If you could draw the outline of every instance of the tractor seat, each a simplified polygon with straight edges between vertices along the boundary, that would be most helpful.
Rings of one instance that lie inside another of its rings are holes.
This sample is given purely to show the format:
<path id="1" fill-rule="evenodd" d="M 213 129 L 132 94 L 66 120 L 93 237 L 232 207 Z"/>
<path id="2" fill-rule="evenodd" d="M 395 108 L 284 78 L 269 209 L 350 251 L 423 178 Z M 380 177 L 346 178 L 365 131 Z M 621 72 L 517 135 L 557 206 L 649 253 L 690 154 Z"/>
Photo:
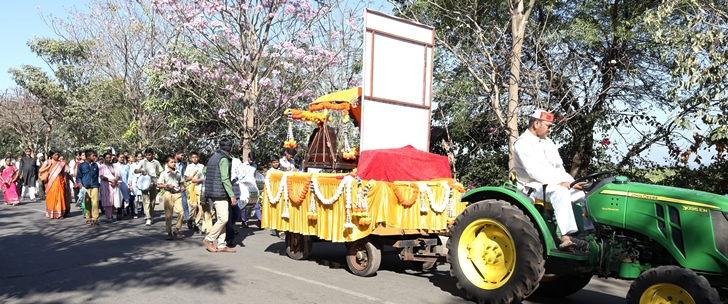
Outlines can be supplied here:
<path id="1" fill-rule="evenodd" d="M 525 191 L 525 187 L 521 184 L 517 180 L 515 172 L 511 171 L 509 175 L 509 180 L 511 184 L 516 185 L 519 193 L 530 200 L 531 203 L 536 206 L 540 206 L 543 210 L 552 211 L 554 210 L 552 205 L 550 201 L 546 201 L 542 198 L 538 198 L 533 195 L 532 191 Z"/>

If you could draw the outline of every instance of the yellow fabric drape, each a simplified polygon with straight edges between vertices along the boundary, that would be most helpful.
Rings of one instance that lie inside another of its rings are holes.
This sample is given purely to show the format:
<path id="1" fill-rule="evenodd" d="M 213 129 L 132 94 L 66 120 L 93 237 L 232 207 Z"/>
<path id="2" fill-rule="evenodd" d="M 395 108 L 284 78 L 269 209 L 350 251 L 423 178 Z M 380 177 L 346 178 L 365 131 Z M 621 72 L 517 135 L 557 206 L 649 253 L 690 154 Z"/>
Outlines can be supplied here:
<path id="1" fill-rule="evenodd" d="M 349 242 L 366 237 L 377 227 L 404 229 L 420 229 L 435 233 L 446 232 L 451 213 L 447 207 L 442 213 L 435 212 L 430 206 L 429 196 L 421 192 L 411 206 L 402 206 L 393 190 L 394 187 L 418 187 L 415 183 L 408 182 L 398 183 L 375 182 L 363 180 L 360 187 L 365 187 L 368 183 L 372 183 L 367 196 L 369 217 L 372 222 L 368 225 L 359 225 L 359 217 L 352 214 L 350 221 L 354 224 L 354 228 L 346 228 L 346 186 L 342 191 L 342 195 L 330 205 L 325 205 L 315 196 L 315 201 L 317 220 L 309 220 L 307 215 L 312 197 L 316 194 L 308 190 L 301 204 L 293 204 L 290 199 L 286 202 L 283 192 L 277 202 L 271 203 L 268 192 L 275 196 L 278 192 L 284 172 L 269 173 L 269 188 L 264 190 L 262 204 L 262 227 L 316 236 L 322 239 L 334 242 Z M 294 173 L 287 176 L 287 183 L 289 194 L 299 196 L 315 175 L 318 187 L 325 199 L 332 197 L 338 189 L 344 175 L 326 174 Z M 460 201 L 461 192 L 456 188 L 462 189 L 462 185 L 454 184 L 452 190 L 454 199 L 452 217 L 456 216 L 465 209 L 465 204 Z M 429 186 L 436 202 L 440 202 L 446 190 L 440 184 L 441 180 L 421 182 Z M 357 206 L 359 186 L 354 180 L 351 187 L 351 196 L 352 208 Z M 427 205 L 427 213 L 421 212 L 420 197 Z M 288 205 L 288 218 L 282 217 L 286 205 Z M 405 194 L 410 195 L 414 189 L 403 189 Z M 451 185 L 454 181 L 446 179 Z"/>

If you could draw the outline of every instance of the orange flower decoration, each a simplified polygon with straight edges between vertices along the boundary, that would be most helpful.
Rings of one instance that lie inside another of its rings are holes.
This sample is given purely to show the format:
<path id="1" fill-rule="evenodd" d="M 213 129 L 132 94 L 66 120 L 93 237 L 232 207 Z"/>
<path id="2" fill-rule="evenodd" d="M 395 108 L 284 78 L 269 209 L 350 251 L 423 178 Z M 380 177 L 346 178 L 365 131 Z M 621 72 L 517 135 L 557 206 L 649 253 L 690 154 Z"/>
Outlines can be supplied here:
<path id="1" fill-rule="evenodd" d="M 349 103 L 341 103 L 321 102 L 323 103 L 314 104 L 309 107 L 309 111 L 319 111 L 325 109 L 333 110 L 344 111 L 344 115 L 347 115 L 349 110 L 350 110 L 351 106 Z"/>
<path id="2" fill-rule="evenodd" d="M 454 225 L 455 223 L 455 218 L 448 218 L 447 221 L 447 225 Z"/>
<path id="3" fill-rule="evenodd" d="M 297 146 L 297 144 L 295 140 L 291 139 L 284 141 L 284 148 L 296 148 Z"/>
<path id="4" fill-rule="evenodd" d="M 347 160 L 352 160 L 356 159 L 357 155 L 357 151 L 354 149 L 350 149 L 348 152 L 347 150 L 342 148 L 341 150 L 342 154 L 342 157 Z"/>
<path id="5" fill-rule="evenodd" d="M 358 222 L 359 225 L 362 226 L 367 226 L 371 224 L 371 218 L 367 217 L 361 217 Z"/>
<path id="6" fill-rule="evenodd" d="M 307 212 L 307 216 L 308 220 L 313 221 L 317 221 L 317 214 L 314 212 Z"/>
<path id="7" fill-rule="evenodd" d="M 299 205 L 304 201 L 309 190 L 311 180 L 305 180 L 303 189 L 299 195 L 295 195 L 293 191 L 293 182 L 291 178 L 290 178 L 288 179 L 287 180 L 287 185 L 289 197 L 289 199 L 293 205 Z"/>
<path id="8" fill-rule="evenodd" d="M 319 124 L 323 123 L 326 119 L 326 113 L 314 113 L 310 111 L 305 111 L 293 109 L 287 109 L 284 111 L 284 115 L 287 116 L 291 113 L 291 118 L 295 120 L 308 121 L 317 122 L 315 123 Z"/>
<path id="9" fill-rule="evenodd" d="M 395 195 L 402 206 L 407 207 L 412 206 L 418 198 L 419 194 L 419 189 L 416 187 L 411 187 L 408 185 L 401 186 L 395 186 L 393 190 L 394 190 Z M 405 193 L 404 193 L 406 189 L 410 189 L 413 191 L 409 197 L 405 197 Z"/>
<path id="10" fill-rule="evenodd" d="M 462 184 L 458 183 L 449 182 L 448 184 L 451 188 L 460 192 L 460 193 L 464 193 L 466 192 L 465 189 Z"/>

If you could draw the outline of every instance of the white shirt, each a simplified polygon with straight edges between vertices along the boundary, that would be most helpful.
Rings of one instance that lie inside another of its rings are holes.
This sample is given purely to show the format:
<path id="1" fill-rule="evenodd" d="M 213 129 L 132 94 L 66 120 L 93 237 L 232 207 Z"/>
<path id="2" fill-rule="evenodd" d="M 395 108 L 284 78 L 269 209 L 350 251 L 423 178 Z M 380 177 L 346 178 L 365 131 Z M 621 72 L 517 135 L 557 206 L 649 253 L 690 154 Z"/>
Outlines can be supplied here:
<path id="1" fill-rule="evenodd" d="M 282 171 L 295 171 L 295 167 L 294 164 L 289 161 L 286 157 L 282 157 L 279 161 L 280 164 L 280 168 L 282 168 Z"/>
<path id="2" fill-rule="evenodd" d="M 235 180 L 240 190 L 240 203 L 248 203 L 250 197 L 250 193 L 249 186 L 255 187 L 255 168 L 251 166 L 248 162 L 243 162 L 238 158 L 233 158 L 232 161 L 231 180 Z"/>
<path id="3" fill-rule="evenodd" d="M 194 179 L 204 179 L 203 171 L 205 166 L 200 163 L 195 164 L 193 163 L 189 163 L 186 168 L 185 171 L 185 177 L 191 177 Z M 198 185 L 198 186 L 202 184 L 202 181 L 198 182 L 193 184 Z"/>
<path id="4" fill-rule="evenodd" d="M 565 169 L 557 148 L 550 138 L 541 139 L 533 134 L 530 130 L 526 130 L 514 143 L 514 171 L 519 183 L 531 188 L 540 188 L 544 184 L 549 184 L 554 185 L 563 182 L 574 182 L 573 178 Z"/>

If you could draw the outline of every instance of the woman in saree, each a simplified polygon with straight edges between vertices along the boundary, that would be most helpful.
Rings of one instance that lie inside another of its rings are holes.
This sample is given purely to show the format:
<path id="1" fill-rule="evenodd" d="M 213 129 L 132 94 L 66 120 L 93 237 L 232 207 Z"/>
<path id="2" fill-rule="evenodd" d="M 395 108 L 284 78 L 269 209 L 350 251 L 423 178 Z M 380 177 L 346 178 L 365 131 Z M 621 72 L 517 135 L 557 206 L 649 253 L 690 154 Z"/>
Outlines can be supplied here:
<path id="1" fill-rule="evenodd" d="M 15 206 L 19 204 L 19 199 L 17 191 L 16 183 L 19 178 L 18 170 L 16 166 L 11 165 L 11 157 L 5 157 L 5 167 L 0 169 L 2 170 L 0 184 L 0 190 L 3 191 L 4 197 L 5 204 Z"/>
<path id="2" fill-rule="evenodd" d="M 53 219 L 63 219 L 66 212 L 66 178 L 65 174 L 66 170 L 66 162 L 59 160 L 60 153 L 51 149 L 48 154 L 50 155 L 51 159 L 39 169 L 39 175 L 42 181 L 47 175 L 47 182 L 45 183 L 46 199 L 46 208 L 47 206 L 46 216 Z"/>

